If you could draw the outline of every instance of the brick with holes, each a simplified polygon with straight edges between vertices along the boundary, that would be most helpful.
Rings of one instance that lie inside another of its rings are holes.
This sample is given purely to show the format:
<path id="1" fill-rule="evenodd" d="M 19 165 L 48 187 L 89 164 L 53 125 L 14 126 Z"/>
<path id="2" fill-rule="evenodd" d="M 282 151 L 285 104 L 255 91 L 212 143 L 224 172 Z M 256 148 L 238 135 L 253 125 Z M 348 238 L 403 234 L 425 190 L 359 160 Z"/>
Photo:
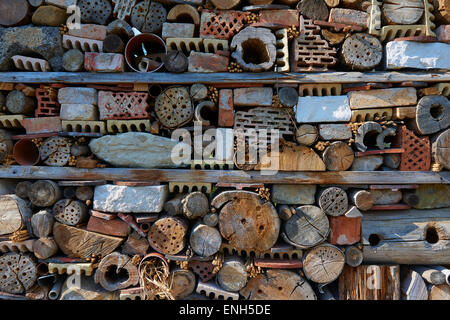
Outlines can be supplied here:
<path id="1" fill-rule="evenodd" d="M 411 131 L 406 128 L 406 126 L 399 126 L 397 129 L 397 133 L 395 139 L 392 143 L 392 147 L 399 147 L 405 150 L 401 155 L 399 170 L 402 171 L 426 171 L 430 170 L 431 162 L 431 150 L 429 138 L 428 136 L 418 137 Z"/>
<path id="2" fill-rule="evenodd" d="M 99 109 L 99 119 L 103 120 L 147 119 L 150 118 L 148 99 L 150 94 L 143 92 L 118 92 L 100 91 L 98 95 Z"/>
<path id="3" fill-rule="evenodd" d="M 208 10 L 202 10 L 200 26 L 200 38 L 224 39 L 226 40 L 230 39 L 242 29 L 244 28 L 247 19 L 248 13 L 237 11 L 228 10 L 220 11 L 213 12 Z"/>
<path id="4" fill-rule="evenodd" d="M 103 53 L 87 52 L 85 54 L 84 67 L 86 71 L 99 72 L 111 73 L 116 72 L 125 72 L 125 59 L 123 54 L 111 53 Z"/>
<path id="5" fill-rule="evenodd" d="M 38 103 L 37 102 L 37 107 L 35 111 L 35 117 L 46 117 L 59 116 L 60 110 L 60 105 L 56 99 L 49 92 L 49 91 L 43 88 L 37 88 L 35 91 L 36 98 Z"/>
<path id="6" fill-rule="evenodd" d="M 233 95 L 233 91 L 230 89 L 221 89 L 219 92 L 219 106 L 218 125 L 221 127 L 233 127 L 234 123 L 234 112 Z"/>

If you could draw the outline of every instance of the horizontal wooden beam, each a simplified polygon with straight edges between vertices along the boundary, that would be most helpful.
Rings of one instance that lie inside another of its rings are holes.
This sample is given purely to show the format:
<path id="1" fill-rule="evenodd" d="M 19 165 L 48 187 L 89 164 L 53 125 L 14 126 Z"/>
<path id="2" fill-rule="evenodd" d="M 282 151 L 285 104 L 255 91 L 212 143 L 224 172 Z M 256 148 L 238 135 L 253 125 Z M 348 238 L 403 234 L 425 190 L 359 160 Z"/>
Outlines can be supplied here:
<path id="1" fill-rule="evenodd" d="M 272 72 L 252 73 L 186 73 L 178 74 L 161 72 L 151 73 L 90 73 L 86 72 L 82 73 L 54 72 L 0 72 L 0 82 L 25 83 L 56 83 L 79 84 L 102 84 L 125 83 L 147 83 L 170 84 L 186 84 L 199 82 L 204 83 L 232 83 L 247 84 L 256 82 L 269 84 L 280 83 L 345 83 L 372 82 L 392 82 L 415 81 L 438 82 L 446 82 L 450 81 L 450 72 L 387 72 L 330 72 L 308 73 L 276 73 Z"/>
<path id="2" fill-rule="evenodd" d="M 177 169 L 145 169 L 123 168 L 81 169 L 66 167 L 26 166 L 2 166 L 0 170 L 0 178 L 25 179 L 81 180 L 115 180 L 134 181 L 145 180 L 164 182 L 233 183 L 255 183 L 278 184 L 402 184 L 448 184 L 450 180 L 450 172 L 446 171 L 438 173 L 434 172 L 426 172 L 378 171 L 374 172 L 362 171 L 321 172 L 279 172 L 274 175 L 265 175 L 258 171 L 222 170 L 199 170 Z"/>

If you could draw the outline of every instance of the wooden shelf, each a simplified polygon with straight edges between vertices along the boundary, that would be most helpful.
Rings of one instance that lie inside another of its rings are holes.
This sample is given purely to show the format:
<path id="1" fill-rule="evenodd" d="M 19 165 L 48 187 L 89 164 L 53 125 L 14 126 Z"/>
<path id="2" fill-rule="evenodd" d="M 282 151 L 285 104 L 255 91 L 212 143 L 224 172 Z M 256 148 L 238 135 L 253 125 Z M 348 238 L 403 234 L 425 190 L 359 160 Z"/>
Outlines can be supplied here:
<path id="1" fill-rule="evenodd" d="M 450 81 L 450 72 L 399 72 L 395 71 L 391 72 L 330 72 L 308 73 L 276 73 L 272 72 L 254 73 L 186 73 L 178 74 L 161 72 L 151 73 L 91 73 L 87 72 L 79 73 L 55 72 L 0 72 L 0 82 L 21 83 L 56 83 L 79 84 L 101 84 L 124 83 L 147 83 L 170 84 L 185 84 L 198 82 L 205 83 L 237 83 L 241 84 L 262 83 L 266 84 L 283 83 L 347 83 L 370 82 L 387 82 L 392 83 L 396 82 L 411 81 L 442 82 Z"/>
<path id="2" fill-rule="evenodd" d="M 279 172 L 275 175 L 264 175 L 257 171 L 223 170 L 200 170 L 178 169 L 145 169 L 123 168 L 81 169 L 65 167 L 31 166 L 2 166 L 0 170 L 0 179 L 8 178 L 15 179 L 42 179 L 65 180 L 116 180 L 133 181 L 146 180 L 164 182 L 233 183 L 255 183 L 278 184 L 396 184 L 448 184 L 450 180 L 450 171 L 438 172 L 374 171 L 308 172 Z"/>

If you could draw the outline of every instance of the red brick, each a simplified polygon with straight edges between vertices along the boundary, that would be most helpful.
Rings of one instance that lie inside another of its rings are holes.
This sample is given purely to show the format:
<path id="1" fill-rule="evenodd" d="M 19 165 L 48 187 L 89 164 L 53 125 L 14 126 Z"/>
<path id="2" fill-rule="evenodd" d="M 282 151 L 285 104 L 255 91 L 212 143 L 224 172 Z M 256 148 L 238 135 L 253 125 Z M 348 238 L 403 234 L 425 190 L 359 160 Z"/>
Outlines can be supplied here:
<path id="1" fill-rule="evenodd" d="M 44 118 L 27 118 L 23 120 L 23 125 L 25 129 L 27 134 L 48 133 L 61 132 L 62 128 L 61 121 L 59 117 L 46 117 Z"/>
<path id="2" fill-rule="evenodd" d="M 207 73 L 220 72 L 227 72 L 229 63 L 229 58 L 225 56 L 211 53 L 206 53 L 196 52 L 192 51 L 188 59 L 189 63 L 188 71 L 191 72 Z"/>
<path id="3" fill-rule="evenodd" d="M 440 25 L 435 31 L 438 41 L 443 42 L 450 43 L 450 25 Z"/>
<path id="4" fill-rule="evenodd" d="M 125 68 L 125 59 L 123 54 L 109 53 L 104 53 L 86 52 L 85 55 L 84 67 L 87 71 L 100 72 L 124 72 Z"/>
<path id="5" fill-rule="evenodd" d="M 236 34 L 242 29 L 244 28 L 247 19 L 248 13 L 238 11 L 226 10 L 221 11 L 221 10 L 213 12 L 208 10 L 202 10 L 200 26 L 200 37 L 202 38 L 223 39 L 227 40 L 231 38 Z"/>
<path id="6" fill-rule="evenodd" d="M 100 211 L 91 210 L 91 216 L 102 219 L 107 220 L 113 220 L 117 218 L 117 216 L 116 214 L 100 212 Z"/>
<path id="7" fill-rule="evenodd" d="M 219 106 L 218 125 L 221 127 L 234 127 L 234 112 L 233 95 L 233 91 L 230 89 L 223 89 L 219 91 Z"/>
<path id="8" fill-rule="evenodd" d="M 259 23 L 256 25 L 263 27 L 267 25 L 269 27 L 272 25 L 276 25 L 282 27 L 289 27 L 293 26 L 299 27 L 299 14 L 297 10 L 291 9 L 289 10 L 261 10 L 259 14 Z"/>
<path id="9" fill-rule="evenodd" d="M 114 236 L 119 236 L 124 237 L 128 235 L 128 224 L 119 219 L 107 220 L 95 217 L 96 216 L 91 216 L 88 223 L 87 228 L 88 231 L 97 232 L 103 234 Z"/>
<path id="10" fill-rule="evenodd" d="M 141 92 L 118 92 L 100 91 L 98 95 L 99 115 L 99 120 L 113 120 L 136 119 L 146 119 L 150 118 L 148 100 L 150 94 Z"/>
<path id="11" fill-rule="evenodd" d="M 349 245 L 354 244 L 360 241 L 361 237 L 361 217 L 349 218 L 345 216 L 329 216 L 330 230 L 329 239 L 329 243 L 337 245 Z"/>
<path id="12" fill-rule="evenodd" d="M 254 263 L 256 267 L 266 268 L 285 269 L 296 269 L 301 268 L 303 267 L 302 262 L 301 260 L 297 259 L 292 259 L 288 260 L 282 259 L 266 259 L 255 258 Z"/>
<path id="13" fill-rule="evenodd" d="M 80 29 L 69 29 L 69 35 L 84 38 L 102 41 L 106 38 L 107 32 L 107 27 L 102 25 L 90 24 L 82 24 Z"/>
<path id="14" fill-rule="evenodd" d="M 351 24 L 358 25 L 364 27 L 368 27 L 368 22 L 369 14 L 365 12 L 357 10 L 340 8 L 333 8 L 330 10 L 329 21 L 330 22 L 345 24 Z"/>
<path id="15" fill-rule="evenodd" d="M 273 90 L 271 87 L 251 87 L 249 88 L 238 88 L 234 89 L 233 94 L 233 102 L 235 106 L 264 106 L 268 107 L 272 106 Z"/>

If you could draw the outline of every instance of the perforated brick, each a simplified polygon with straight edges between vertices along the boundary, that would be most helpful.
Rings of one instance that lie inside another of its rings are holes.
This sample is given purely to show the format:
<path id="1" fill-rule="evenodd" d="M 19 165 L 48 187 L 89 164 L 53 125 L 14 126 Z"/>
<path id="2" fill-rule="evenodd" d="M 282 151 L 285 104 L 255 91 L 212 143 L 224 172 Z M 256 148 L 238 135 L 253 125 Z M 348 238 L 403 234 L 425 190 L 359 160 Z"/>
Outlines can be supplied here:
<path id="1" fill-rule="evenodd" d="M 206 10 L 203 10 L 201 15 L 200 32 L 200 37 L 204 38 L 221 39 L 230 39 L 242 29 L 243 29 L 248 15 L 248 13 L 237 11 L 225 10 L 227 11 L 218 11 L 214 12 Z"/>
<path id="2" fill-rule="evenodd" d="M 150 118 L 148 100 L 150 94 L 141 92 L 116 92 L 100 91 L 98 97 L 100 120 L 117 120 Z"/>
<path id="3" fill-rule="evenodd" d="M 399 147 L 405 150 L 401 155 L 401 160 L 399 168 L 400 171 L 426 171 L 430 170 L 431 162 L 431 151 L 429 138 L 428 136 L 420 137 L 416 136 L 413 132 L 409 130 L 404 126 L 399 126 L 397 130 L 396 138 L 392 145 L 394 147 Z"/>
<path id="4" fill-rule="evenodd" d="M 60 110 L 60 105 L 57 100 L 57 96 L 52 96 L 47 89 L 41 88 L 37 88 L 35 91 L 36 98 L 38 103 L 37 102 L 37 107 L 35 111 L 35 117 L 48 117 L 59 116 Z"/>

